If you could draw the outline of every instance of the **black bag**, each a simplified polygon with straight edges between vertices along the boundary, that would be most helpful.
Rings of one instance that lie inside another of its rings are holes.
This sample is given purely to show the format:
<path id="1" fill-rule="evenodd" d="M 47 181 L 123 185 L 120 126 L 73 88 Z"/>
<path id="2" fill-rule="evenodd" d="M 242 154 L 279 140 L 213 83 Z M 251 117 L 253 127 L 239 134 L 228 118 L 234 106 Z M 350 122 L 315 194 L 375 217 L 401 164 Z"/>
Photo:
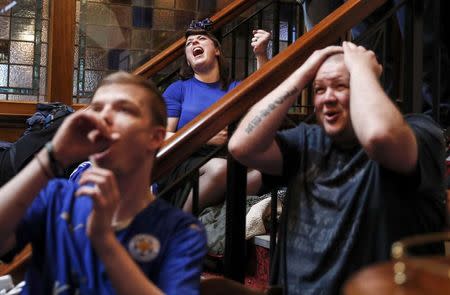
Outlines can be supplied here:
<path id="1" fill-rule="evenodd" d="M 34 156 L 46 143 L 52 139 L 59 127 L 67 116 L 74 112 L 73 108 L 61 103 L 55 103 L 47 104 L 39 103 L 37 106 L 37 112 L 27 119 L 27 123 L 28 127 L 20 138 L 9 146 L 5 143 L 0 151 L 0 187 L 17 174 L 20 170 L 28 164 Z"/>

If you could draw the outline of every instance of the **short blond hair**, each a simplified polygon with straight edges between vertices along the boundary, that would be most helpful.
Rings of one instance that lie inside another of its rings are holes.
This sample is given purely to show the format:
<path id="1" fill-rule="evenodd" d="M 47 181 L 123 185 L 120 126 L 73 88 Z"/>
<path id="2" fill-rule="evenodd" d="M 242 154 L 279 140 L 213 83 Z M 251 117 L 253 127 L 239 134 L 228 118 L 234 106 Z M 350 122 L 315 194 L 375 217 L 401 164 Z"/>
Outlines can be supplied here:
<path id="1" fill-rule="evenodd" d="M 148 101 L 149 111 L 152 116 L 152 120 L 153 124 L 160 126 L 167 127 L 167 114 L 165 101 L 156 86 L 151 81 L 147 80 L 140 76 L 134 75 L 123 71 L 119 71 L 111 74 L 105 77 L 99 84 L 95 92 L 94 91 L 94 96 L 98 89 L 104 86 L 116 84 L 120 84 L 133 85 L 137 86 L 145 90 L 148 94 Z"/>

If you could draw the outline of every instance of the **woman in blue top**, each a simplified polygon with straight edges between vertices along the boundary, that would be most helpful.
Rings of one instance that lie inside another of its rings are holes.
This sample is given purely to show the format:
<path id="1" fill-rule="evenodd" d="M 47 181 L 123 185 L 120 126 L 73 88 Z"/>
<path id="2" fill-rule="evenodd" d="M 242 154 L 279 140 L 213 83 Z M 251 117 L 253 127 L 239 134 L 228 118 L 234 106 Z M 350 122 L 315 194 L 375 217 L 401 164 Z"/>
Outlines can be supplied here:
<path id="1" fill-rule="evenodd" d="M 163 95 L 167 105 L 168 115 L 168 123 L 167 132 L 169 137 L 205 110 L 229 91 L 238 85 L 238 81 L 231 81 L 228 67 L 220 44 L 214 35 L 207 30 L 209 19 L 198 22 L 193 21 L 186 32 L 185 57 L 180 73 L 181 80 L 175 82 L 168 87 Z M 206 207 L 223 202 L 226 185 L 226 158 L 213 158 L 200 168 L 199 193 L 199 207 L 200 211 Z M 196 165 L 200 161 L 216 146 L 224 145 L 227 140 L 227 130 L 224 129 L 208 141 L 206 145 L 198 151 L 173 171 L 170 176 L 159 183 L 159 191 Z M 257 68 L 268 61 L 266 53 L 267 46 L 270 39 L 270 33 L 262 30 L 254 30 L 251 44 L 257 60 Z M 192 200 L 191 187 L 188 185 L 175 194 L 171 194 L 172 198 L 168 201 L 178 207 L 182 207 L 186 211 L 192 211 Z M 255 170 L 248 170 L 247 194 L 255 194 L 259 191 L 261 184 L 261 174 Z"/>

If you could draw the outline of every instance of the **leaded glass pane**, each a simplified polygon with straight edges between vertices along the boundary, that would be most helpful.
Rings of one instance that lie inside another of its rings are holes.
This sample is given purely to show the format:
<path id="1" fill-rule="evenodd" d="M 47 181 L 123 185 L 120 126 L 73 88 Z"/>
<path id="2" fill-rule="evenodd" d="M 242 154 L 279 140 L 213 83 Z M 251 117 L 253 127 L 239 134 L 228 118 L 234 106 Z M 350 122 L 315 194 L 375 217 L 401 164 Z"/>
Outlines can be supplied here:
<path id="1" fill-rule="evenodd" d="M 40 79 L 39 90 L 39 94 L 44 95 L 46 94 L 46 80 L 47 68 L 45 67 L 41 67 L 40 70 Z"/>
<path id="2" fill-rule="evenodd" d="M 41 41 L 44 42 L 48 42 L 48 32 L 49 22 L 45 20 L 43 21 L 42 22 L 42 30 Z"/>
<path id="3" fill-rule="evenodd" d="M 16 1 L 17 3 L 12 9 L 12 16 L 15 17 L 35 18 L 36 12 L 36 1 L 34 0 L 19 0 L 21 1 Z"/>
<path id="4" fill-rule="evenodd" d="M 33 68 L 30 66 L 25 66 L 11 65 L 10 67 L 9 76 L 10 74 L 9 85 L 10 87 L 31 88 L 32 84 L 32 72 Z"/>
<path id="5" fill-rule="evenodd" d="M 35 20 L 34 19 L 22 18 L 12 18 L 11 21 L 11 39 L 13 40 L 28 41 L 34 41 L 35 24 Z"/>
<path id="6" fill-rule="evenodd" d="M 5 87 L 7 86 L 8 76 L 8 65 L 6 65 L 0 64 L 0 87 Z"/>
<path id="7" fill-rule="evenodd" d="M 9 39 L 10 27 L 9 17 L 0 17 L 0 39 Z"/>
<path id="8" fill-rule="evenodd" d="M 40 65 L 42 66 L 46 66 L 47 64 L 47 55 L 48 57 L 47 49 L 48 45 L 44 43 L 44 44 L 41 45 L 41 54 Z"/>
<path id="9" fill-rule="evenodd" d="M 92 94 L 98 83 L 100 78 L 114 71 L 119 70 L 131 71 L 144 63 L 183 35 L 184 31 L 192 19 L 205 15 L 210 15 L 217 8 L 216 1 L 208 0 L 202 5 L 206 9 L 200 9 L 200 0 L 76 0 L 76 6 L 77 10 L 76 21 L 75 60 L 74 85 L 74 102 L 81 102 L 87 100 Z"/>
<path id="10" fill-rule="evenodd" d="M 12 100 L 41 100 L 45 97 L 46 91 L 47 61 L 48 43 L 47 45 L 49 23 L 48 16 L 50 0 L 21 0 L 7 13 L 1 14 L 0 19 L 0 94 L 1 99 Z M 0 4 L 4 3 L 4 0 L 0 0 Z"/>
<path id="11" fill-rule="evenodd" d="M 31 65 L 33 64 L 34 56 L 34 43 L 26 42 L 22 42 L 12 41 L 10 44 L 10 63 L 19 64 Z"/>
<path id="12" fill-rule="evenodd" d="M 98 82 L 107 74 L 105 72 L 95 71 L 86 71 L 85 74 L 85 83 L 86 91 L 89 92 L 93 92 L 97 86 Z"/>
<path id="13" fill-rule="evenodd" d="M 99 48 L 87 48 L 86 53 L 86 69 L 91 69 L 102 70 L 106 68 L 107 66 L 106 55 L 103 49 Z"/>
<path id="14" fill-rule="evenodd" d="M 79 46 L 75 46 L 74 49 L 74 65 L 73 65 L 75 69 L 78 68 L 78 62 L 79 50 Z M 74 75 L 74 79 L 76 80 L 77 75 Z"/>
<path id="15" fill-rule="evenodd" d="M 0 63 L 8 63 L 9 59 L 9 43 L 11 43 L 7 40 L 0 40 Z"/>
<path id="16" fill-rule="evenodd" d="M 49 17 L 49 0 L 43 0 L 43 4 L 42 17 L 43 19 L 47 19 L 48 21 Z"/>

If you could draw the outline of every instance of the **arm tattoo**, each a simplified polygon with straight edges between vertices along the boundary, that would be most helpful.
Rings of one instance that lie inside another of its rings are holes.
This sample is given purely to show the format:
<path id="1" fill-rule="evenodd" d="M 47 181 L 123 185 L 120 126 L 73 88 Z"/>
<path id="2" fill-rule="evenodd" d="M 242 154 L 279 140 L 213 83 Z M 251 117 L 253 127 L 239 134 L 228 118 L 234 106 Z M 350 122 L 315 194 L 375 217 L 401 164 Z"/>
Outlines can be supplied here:
<path id="1" fill-rule="evenodd" d="M 296 86 L 292 89 L 287 91 L 279 97 L 277 98 L 264 109 L 260 111 L 260 114 L 257 114 L 248 124 L 245 130 L 246 133 L 249 134 L 260 124 L 263 119 L 263 118 L 267 117 L 270 113 L 289 98 L 298 93 L 299 91 Z"/>

